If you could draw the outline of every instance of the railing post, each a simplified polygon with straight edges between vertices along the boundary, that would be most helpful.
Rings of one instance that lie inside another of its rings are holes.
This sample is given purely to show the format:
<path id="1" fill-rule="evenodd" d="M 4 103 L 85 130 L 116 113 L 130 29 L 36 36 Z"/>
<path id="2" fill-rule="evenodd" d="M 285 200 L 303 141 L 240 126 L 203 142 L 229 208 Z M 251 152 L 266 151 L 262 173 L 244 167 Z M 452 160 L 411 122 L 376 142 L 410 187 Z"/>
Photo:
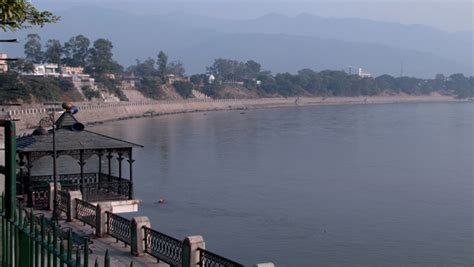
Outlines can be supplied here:
<path id="1" fill-rule="evenodd" d="M 199 260 L 200 256 L 200 254 L 198 250 L 199 248 L 204 249 L 205 249 L 205 244 L 204 240 L 202 236 L 189 236 L 184 240 L 183 245 L 183 251 L 182 249 L 183 255 L 183 267 L 198 267 Z"/>
<path id="2" fill-rule="evenodd" d="M 82 195 L 80 191 L 69 191 L 68 194 L 68 198 L 67 205 L 68 203 L 67 212 L 67 220 L 68 222 L 72 222 L 76 217 L 76 211 L 77 213 L 76 207 L 77 207 L 76 203 L 76 199 L 78 199 L 82 200 Z"/>
<path id="3" fill-rule="evenodd" d="M 49 203 L 48 207 L 50 211 L 53 211 L 54 207 L 54 184 L 52 181 L 50 184 L 49 182 L 48 193 L 48 203 Z M 57 188 L 59 192 L 61 189 L 61 184 L 58 182 Z"/>
<path id="4" fill-rule="evenodd" d="M 136 256 L 140 256 L 144 255 L 146 247 L 145 246 L 145 231 L 143 227 L 151 228 L 151 224 L 149 219 L 146 215 L 141 217 L 136 217 L 132 218 L 131 223 L 131 251 L 132 255 Z"/>
<path id="5" fill-rule="evenodd" d="M 102 203 L 97 205 L 96 214 L 96 236 L 99 237 L 104 237 L 107 231 L 107 217 L 106 212 L 112 212 L 112 205 L 107 203 Z"/>

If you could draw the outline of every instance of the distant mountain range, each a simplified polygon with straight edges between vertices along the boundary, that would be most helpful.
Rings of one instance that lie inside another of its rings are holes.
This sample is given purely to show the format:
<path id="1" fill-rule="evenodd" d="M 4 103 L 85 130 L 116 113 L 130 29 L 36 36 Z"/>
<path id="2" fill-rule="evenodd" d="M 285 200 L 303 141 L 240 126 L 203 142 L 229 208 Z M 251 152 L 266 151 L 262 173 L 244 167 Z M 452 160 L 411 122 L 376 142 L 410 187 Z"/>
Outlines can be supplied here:
<path id="1" fill-rule="evenodd" d="M 473 48 L 472 32 L 447 33 L 430 27 L 418 25 L 406 26 L 406 25 L 352 18 L 344 19 L 326 18 L 305 14 L 293 17 L 271 14 L 256 19 L 244 20 L 219 19 L 181 13 L 174 13 L 167 15 L 136 15 L 114 10 L 79 6 L 60 13 L 62 20 L 54 25 L 49 25 L 42 29 L 35 29 L 6 35 L 17 37 L 23 41 L 28 32 L 37 32 L 44 40 L 54 38 L 65 41 L 74 35 L 81 34 L 88 36 L 91 40 L 102 37 L 113 40 L 115 58 L 122 64 L 126 66 L 134 63 L 136 59 L 156 56 L 160 50 L 166 51 L 172 59 L 178 59 L 184 62 L 189 74 L 204 71 L 217 57 L 245 60 L 253 59 L 261 63 L 265 69 L 275 72 L 295 72 L 301 68 L 324 69 L 345 69 L 361 67 L 375 75 L 386 74 L 397 76 L 402 72 L 406 75 L 422 77 L 432 77 L 438 73 L 452 74 L 460 72 L 472 76 Z M 2 45 L 2 49 L 17 56 L 22 54 L 22 45 Z"/>

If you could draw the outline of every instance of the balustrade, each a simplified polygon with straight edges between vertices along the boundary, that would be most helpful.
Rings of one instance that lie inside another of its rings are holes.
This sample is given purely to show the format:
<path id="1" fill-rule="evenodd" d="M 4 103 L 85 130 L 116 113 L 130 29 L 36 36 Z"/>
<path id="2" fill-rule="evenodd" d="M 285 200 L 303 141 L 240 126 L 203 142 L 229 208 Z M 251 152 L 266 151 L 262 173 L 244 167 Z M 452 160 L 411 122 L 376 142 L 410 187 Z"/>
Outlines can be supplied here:
<path id="1" fill-rule="evenodd" d="M 143 227 L 144 232 L 145 250 L 146 253 L 173 266 L 181 266 L 182 262 L 182 241 L 147 227 Z"/>
<path id="2" fill-rule="evenodd" d="M 98 227 L 97 226 L 96 220 L 97 212 L 97 207 L 85 201 L 78 199 L 76 199 L 76 218 L 81 221 L 85 224 L 87 224 L 94 228 Z"/>
<path id="3" fill-rule="evenodd" d="M 201 267 L 243 267 L 243 265 L 223 257 L 207 250 L 200 248 L 198 248 L 199 254 L 199 261 L 198 265 Z"/>
<path id="4" fill-rule="evenodd" d="M 106 212 L 107 220 L 107 231 L 106 229 L 107 234 L 125 243 L 126 244 L 131 245 L 132 239 L 131 221 L 125 218 L 110 212 Z"/>

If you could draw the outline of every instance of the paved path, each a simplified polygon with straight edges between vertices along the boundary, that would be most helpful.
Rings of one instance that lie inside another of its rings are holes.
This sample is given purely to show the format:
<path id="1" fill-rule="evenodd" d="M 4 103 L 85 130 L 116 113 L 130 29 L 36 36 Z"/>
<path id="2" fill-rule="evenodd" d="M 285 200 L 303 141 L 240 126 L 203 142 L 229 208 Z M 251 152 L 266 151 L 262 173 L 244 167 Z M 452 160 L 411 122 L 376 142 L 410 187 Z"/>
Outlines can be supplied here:
<path id="1" fill-rule="evenodd" d="M 5 151 L 4 150 L 5 143 L 4 142 L 4 133 L 3 128 L 0 128 L 0 165 L 4 166 Z M 2 174 L 0 174 L 0 193 L 4 191 L 4 175 Z"/>
<path id="2" fill-rule="evenodd" d="M 128 267 L 133 260 L 133 267 L 143 267 L 147 266 L 158 267 L 167 267 L 170 265 L 163 263 L 157 263 L 156 259 L 148 255 L 137 257 L 131 255 L 130 246 L 125 246 L 123 242 L 118 242 L 113 238 L 110 237 L 100 238 L 95 237 L 94 232 L 95 230 L 79 221 L 69 222 L 62 220 L 60 222 L 62 228 L 72 228 L 74 232 L 89 236 L 93 243 L 89 246 L 92 251 L 89 257 L 89 266 L 94 266 L 95 260 L 99 259 L 100 266 L 103 266 L 105 252 L 108 248 L 111 266 L 116 267 Z M 51 216 L 51 212 L 42 212 L 47 217 Z"/>

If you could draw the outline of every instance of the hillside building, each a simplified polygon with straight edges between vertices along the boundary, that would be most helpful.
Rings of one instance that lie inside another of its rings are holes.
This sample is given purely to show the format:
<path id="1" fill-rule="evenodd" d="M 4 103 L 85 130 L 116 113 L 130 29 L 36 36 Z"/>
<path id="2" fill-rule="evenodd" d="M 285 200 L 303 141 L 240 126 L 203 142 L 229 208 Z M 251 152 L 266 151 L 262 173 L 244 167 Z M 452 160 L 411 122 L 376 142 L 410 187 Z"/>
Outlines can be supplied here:
<path id="1" fill-rule="evenodd" d="M 34 64 L 34 68 L 33 75 L 36 76 L 49 76 L 58 77 L 60 76 L 58 64 L 44 63 L 46 64 Z"/>
<path id="2" fill-rule="evenodd" d="M 358 76 L 361 78 L 368 78 L 372 77 L 371 73 L 363 71 L 362 67 L 361 69 L 360 67 L 358 70 Z"/>
<path id="3" fill-rule="evenodd" d="M 0 73 L 4 73 L 8 72 L 8 66 L 7 61 L 8 55 L 5 53 L 0 53 Z"/>
<path id="4" fill-rule="evenodd" d="M 84 68 L 82 67 L 72 67 L 64 65 L 60 67 L 61 71 L 61 72 L 64 76 L 64 74 L 69 75 L 82 75 L 84 72 Z"/>

